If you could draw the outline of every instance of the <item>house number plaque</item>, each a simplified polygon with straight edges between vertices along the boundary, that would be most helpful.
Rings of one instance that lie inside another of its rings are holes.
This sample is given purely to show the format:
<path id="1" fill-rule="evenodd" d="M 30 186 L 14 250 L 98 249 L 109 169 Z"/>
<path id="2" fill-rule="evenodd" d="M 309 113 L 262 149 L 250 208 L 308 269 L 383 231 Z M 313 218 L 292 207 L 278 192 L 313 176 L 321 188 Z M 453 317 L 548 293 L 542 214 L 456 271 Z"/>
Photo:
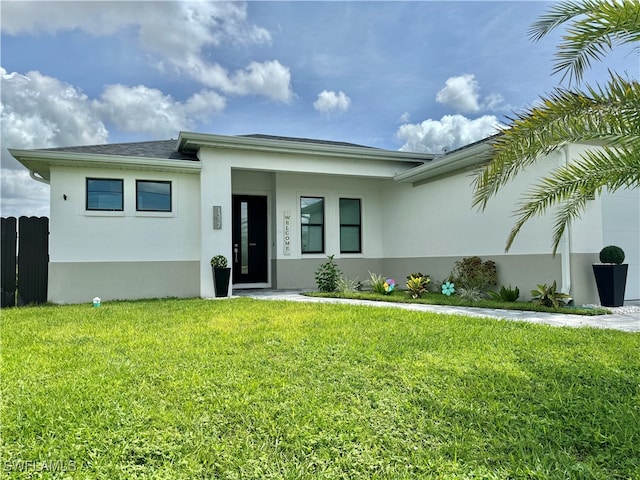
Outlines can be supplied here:
<path id="1" fill-rule="evenodd" d="M 291 215 L 290 211 L 284 211 L 283 214 L 283 255 L 291 255 Z"/>
<path id="2" fill-rule="evenodd" d="M 222 217 L 221 206 L 213 206 L 213 229 L 218 230 L 222 229 Z"/>

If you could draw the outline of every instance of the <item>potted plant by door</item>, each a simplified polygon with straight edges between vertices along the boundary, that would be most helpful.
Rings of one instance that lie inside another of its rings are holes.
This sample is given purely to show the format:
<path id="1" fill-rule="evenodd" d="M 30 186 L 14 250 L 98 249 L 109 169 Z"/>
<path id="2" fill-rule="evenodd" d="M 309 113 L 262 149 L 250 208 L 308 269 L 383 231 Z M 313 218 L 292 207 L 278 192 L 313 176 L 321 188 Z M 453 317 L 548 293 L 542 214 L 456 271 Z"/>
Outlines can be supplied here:
<path id="1" fill-rule="evenodd" d="M 228 295 L 230 276 L 231 268 L 227 267 L 228 263 L 226 258 L 222 255 L 217 255 L 211 258 L 211 263 L 214 281 L 215 297 L 227 297 Z"/>
<path id="2" fill-rule="evenodd" d="M 600 300 L 601 306 L 614 307 L 623 306 L 628 265 L 623 263 L 625 256 L 624 251 L 618 246 L 611 245 L 603 248 L 599 254 L 600 264 L 593 264 L 593 269 Z"/>

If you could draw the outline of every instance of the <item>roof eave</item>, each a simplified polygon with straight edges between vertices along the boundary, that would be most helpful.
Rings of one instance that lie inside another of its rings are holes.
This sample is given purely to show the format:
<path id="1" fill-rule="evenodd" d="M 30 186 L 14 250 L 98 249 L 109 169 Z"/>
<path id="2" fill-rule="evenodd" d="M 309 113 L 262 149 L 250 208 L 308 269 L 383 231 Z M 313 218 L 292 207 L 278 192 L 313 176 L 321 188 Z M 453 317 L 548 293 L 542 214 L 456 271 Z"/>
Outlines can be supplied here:
<path id="1" fill-rule="evenodd" d="M 376 160 L 381 161 L 408 162 L 419 165 L 433 160 L 434 155 L 430 154 L 405 152 L 363 147 L 314 143 L 307 143 L 278 139 L 271 139 L 227 136 L 189 132 L 180 132 L 177 145 L 177 150 L 183 152 L 196 152 L 203 147 L 223 149 L 289 154 L 301 154 L 313 156 Z"/>
<path id="2" fill-rule="evenodd" d="M 441 157 L 437 160 L 414 168 L 396 175 L 393 179 L 400 183 L 410 183 L 415 184 L 446 175 L 478 166 L 488 161 L 490 158 L 491 145 L 488 143 L 480 143 L 471 147 L 452 152 Z"/>
<path id="3" fill-rule="evenodd" d="M 120 156 L 97 154 L 77 153 L 41 150 L 8 149 L 11 155 L 32 172 L 36 173 L 44 179 L 50 180 L 50 166 L 67 166 L 76 167 L 81 166 L 95 168 L 141 169 L 146 170 L 197 173 L 202 169 L 200 162 L 192 161 L 140 157 Z"/>

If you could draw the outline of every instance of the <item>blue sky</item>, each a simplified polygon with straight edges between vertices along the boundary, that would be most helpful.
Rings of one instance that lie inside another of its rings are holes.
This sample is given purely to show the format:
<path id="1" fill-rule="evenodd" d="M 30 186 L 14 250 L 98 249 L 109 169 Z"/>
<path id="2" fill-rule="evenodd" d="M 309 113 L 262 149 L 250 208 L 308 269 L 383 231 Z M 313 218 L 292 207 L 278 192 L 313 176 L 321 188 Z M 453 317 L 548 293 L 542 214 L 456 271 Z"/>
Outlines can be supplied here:
<path id="1" fill-rule="evenodd" d="M 551 75 L 554 54 L 561 30 L 536 43 L 527 38 L 527 28 L 548 9 L 549 3 L 520 1 L 364 2 L 106 2 L 2 1 L 1 7 L 2 129 L 2 215 L 46 215 L 48 211 L 48 188 L 28 178 L 28 173 L 11 158 L 5 148 L 36 148 L 176 138 L 180 130 L 232 135 L 258 133 L 344 141 L 388 149 L 438 153 L 481 139 L 495 131 L 497 125 L 559 84 L 560 77 Z M 606 81 L 608 68 L 638 76 L 638 52 L 620 49 L 594 65 L 585 78 L 590 83 Z"/>

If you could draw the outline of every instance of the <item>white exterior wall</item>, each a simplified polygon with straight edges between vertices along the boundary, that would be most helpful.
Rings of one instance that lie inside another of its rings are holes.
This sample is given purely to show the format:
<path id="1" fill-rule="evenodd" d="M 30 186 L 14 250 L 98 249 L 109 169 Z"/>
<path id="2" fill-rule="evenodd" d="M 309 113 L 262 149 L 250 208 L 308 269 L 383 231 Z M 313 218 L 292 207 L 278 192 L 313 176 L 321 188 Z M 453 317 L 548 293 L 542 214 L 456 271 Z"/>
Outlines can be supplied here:
<path id="1" fill-rule="evenodd" d="M 603 230 L 601 246 L 616 245 L 623 249 L 625 253 L 625 263 L 629 264 L 628 271 L 625 300 L 640 299 L 640 189 L 633 190 L 619 190 L 612 194 L 605 194 L 602 199 L 603 223 Z"/>
<path id="2" fill-rule="evenodd" d="M 139 298 L 145 296 L 172 295 L 176 284 L 189 285 L 176 295 L 199 295 L 206 298 L 214 295 L 210 258 L 218 254 L 232 257 L 232 194 L 266 195 L 270 214 L 268 221 L 271 287 L 284 288 L 315 288 L 313 273 L 329 254 L 334 256 L 347 275 L 365 280 L 369 271 L 393 276 L 401 281 L 409 273 L 420 270 L 441 281 L 451 270 L 458 259 L 473 255 L 495 260 L 499 266 L 499 283 L 519 285 L 524 298 L 535 283 L 565 282 L 583 296 L 575 301 L 594 301 L 595 284 L 590 268 L 602 246 L 615 243 L 625 250 L 630 268 L 626 299 L 640 298 L 640 190 L 622 191 L 592 201 L 580 219 L 570 227 L 571 261 L 562 263 L 562 246 L 555 258 L 551 256 L 552 215 L 532 220 L 521 231 L 507 255 L 503 249 L 513 223 L 517 199 L 539 177 L 586 149 L 575 145 L 549 156 L 502 189 L 483 213 L 471 207 L 473 172 L 462 172 L 416 185 L 394 182 L 393 176 L 407 168 L 407 164 L 298 154 L 278 154 L 203 147 L 198 154 L 203 168 L 193 173 L 163 172 L 140 170 L 51 167 L 50 289 L 51 301 L 85 301 L 90 292 L 99 295 L 105 277 L 113 298 Z M 317 196 L 325 198 L 325 254 L 301 254 L 300 247 L 300 196 Z M 86 212 L 86 177 L 124 179 L 124 212 Z M 339 244 L 339 198 L 360 198 L 362 202 L 362 254 L 341 254 Z M 135 180 L 172 180 L 172 213 L 135 212 Z M 177 278 L 154 284 L 135 286 L 151 275 L 164 276 L 175 269 Z M 290 251 L 284 252 L 284 212 L 291 213 Z M 222 229 L 213 229 L 213 206 L 222 207 Z M 67 292 L 78 289 L 76 297 Z M 568 281 L 562 273 L 571 272 Z"/>
<path id="3" fill-rule="evenodd" d="M 104 300 L 172 296 L 197 296 L 198 290 L 197 267 L 200 255 L 200 203 L 198 174 L 158 172 L 147 170 L 104 169 L 51 167 L 50 254 L 48 300 L 55 303 L 69 303 L 90 302 L 95 295 Z M 123 212 L 86 211 L 86 181 L 87 177 L 123 179 Z M 136 212 L 136 179 L 172 181 L 172 212 Z"/>
<path id="4" fill-rule="evenodd" d="M 291 260 L 306 258 L 326 259 L 327 255 L 335 255 L 335 259 L 348 258 L 381 257 L 383 253 L 382 247 L 383 223 L 381 214 L 382 186 L 386 181 L 353 177 L 279 173 L 276 177 L 276 217 L 277 239 L 276 250 L 278 259 Z M 324 198 L 325 214 L 325 254 L 302 254 L 300 243 L 301 235 L 300 198 L 306 196 Z M 362 220 L 362 254 L 340 254 L 340 234 L 339 198 L 361 198 Z M 289 256 L 284 253 L 284 211 L 291 212 L 291 247 Z"/>
<path id="5" fill-rule="evenodd" d="M 450 176 L 435 179 L 414 187 L 408 184 L 389 184 L 384 193 L 384 256 L 388 259 L 417 258 L 440 259 L 425 265 L 433 265 L 440 279 L 453 268 L 456 259 L 474 255 L 497 261 L 500 284 L 518 283 L 524 298 L 537 283 L 558 282 L 558 286 L 571 292 L 577 303 L 597 303 L 598 299 L 591 267 L 602 247 L 609 244 L 619 245 L 625 250 L 630 269 L 625 299 L 639 298 L 640 275 L 638 266 L 640 255 L 640 194 L 638 190 L 620 191 L 613 195 L 606 194 L 589 203 L 579 219 L 573 222 L 558 249 L 556 257 L 552 257 L 553 208 L 546 216 L 531 219 L 521 230 L 508 253 L 504 252 L 506 240 L 516 219 L 511 215 L 523 193 L 530 189 L 537 179 L 593 147 L 573 145 L 544 158 L 508 184 L 489 202 L 486 210 L 481 212 L 472 207 L 473 172 L 461 172 Z M 563 262 L 564 243 L 568 236 L 570 245 L 569 261 Z M 442 262 L 450 256 L 447 266 Z M 400 272 L 386 272 L 396 276 Z"/>
<path id="6" fill-rule="evenodd" d="M 232 194 L 267 195 L 271 216 L 267 224 L 271 241 L 269 251 L 272 265 L 280 263 L 283 274 L 277 279 L 273 278 L 275 268 L 270 268 L 271 284 L 281 288 L 308 288 L 316 286 L 312 275 L 319 264 L 326 260 L 327 255 L 336 254 L 336 259 L 355 260 L 382 256 L 381 182 L 392 183 L 392 177 L 407 166 L 390 162 L 335 158 L 327 156 L 258 153 L 205 147 L 200 150 L 199 157 L 203 165 L 201 176 L 201 198 L 204 214 L 202 220 L 201 297 L 213 297 L 213 284 L 209 261 L 212 255 L 220 253 L 231 259 L 232 252 L 231 209 Z M 325 198 L 325 254 L 301 255 L 299 241 L 300 237 L 299 196 L 321 196 Z M 339 220 L 338 201 L 340 197 L 361 198 L 363 219 L 363 253 L 343 255 L 339 253 Z M 290 255 L 285 255 L 283 249 L 284 211 L 289 211 L 292 215 Z M 212 205 L 222 205 L 223 219 L 223 230 L 212 230 Z M 285 266 L 297 259 L 296 267 L 287 273 Z M 301 260 L 306 266 L 301 268 Z"/>
<path id="7" fill-rule="evenodd" d="M 472 206 L 473 189 L 471 172 L 463 172 L 413 187 L 409 184 L 390 184 L 384 192 L 383 213 L 385 220 L 384 252 L 386 257 L 447 256 L 480 256 L 503 255 L 507 238 L 514 222 L 511 213 L 518 195 L 529 186 L 529 179 L 523 177 L 517 179 L 500 192 L 498 196 L 490 200 L 486 210 L 482 212 Z M 525 225 L 512 247 L 510 254 L 550 254 L 551 240 L 550 236 L 551 220 L 547 218 L 538 218 Z"/>
<path id="8" fill-rule="evenodd" d="M 199 259 L 199 184 L 197 175 L 160 172 L 98 169 L 88 170 L 63 167 L 51 167 L 50 262 L 137 261 L 190 261 Z M 86 211 L 86 178 L 112 178 L 124 180 L 124 212 Z M 147 180 L 172 181 L 172 212 L 136 212 L 136 180 Z"/>
<path id="9" fill-rule="evenodd" d="M 232 248 L 232 200 L 231 161 L 226 157 L 212 159 L 204 152 L 200 152 L 200 158 L 202 165 L 200 184 L 201 204 L 202 214 L 199 220 L 201 231 L 200 273 L 200 297 L 210 298 L 215 296 L 212 270 L 210 264 L 210 259 L 216 255 L 224 255 L 227 259 L 231 268 Z M 222 222 L 221 229 L 214 229 L 213 218 L 213 206 L 221 206 Z"/>

